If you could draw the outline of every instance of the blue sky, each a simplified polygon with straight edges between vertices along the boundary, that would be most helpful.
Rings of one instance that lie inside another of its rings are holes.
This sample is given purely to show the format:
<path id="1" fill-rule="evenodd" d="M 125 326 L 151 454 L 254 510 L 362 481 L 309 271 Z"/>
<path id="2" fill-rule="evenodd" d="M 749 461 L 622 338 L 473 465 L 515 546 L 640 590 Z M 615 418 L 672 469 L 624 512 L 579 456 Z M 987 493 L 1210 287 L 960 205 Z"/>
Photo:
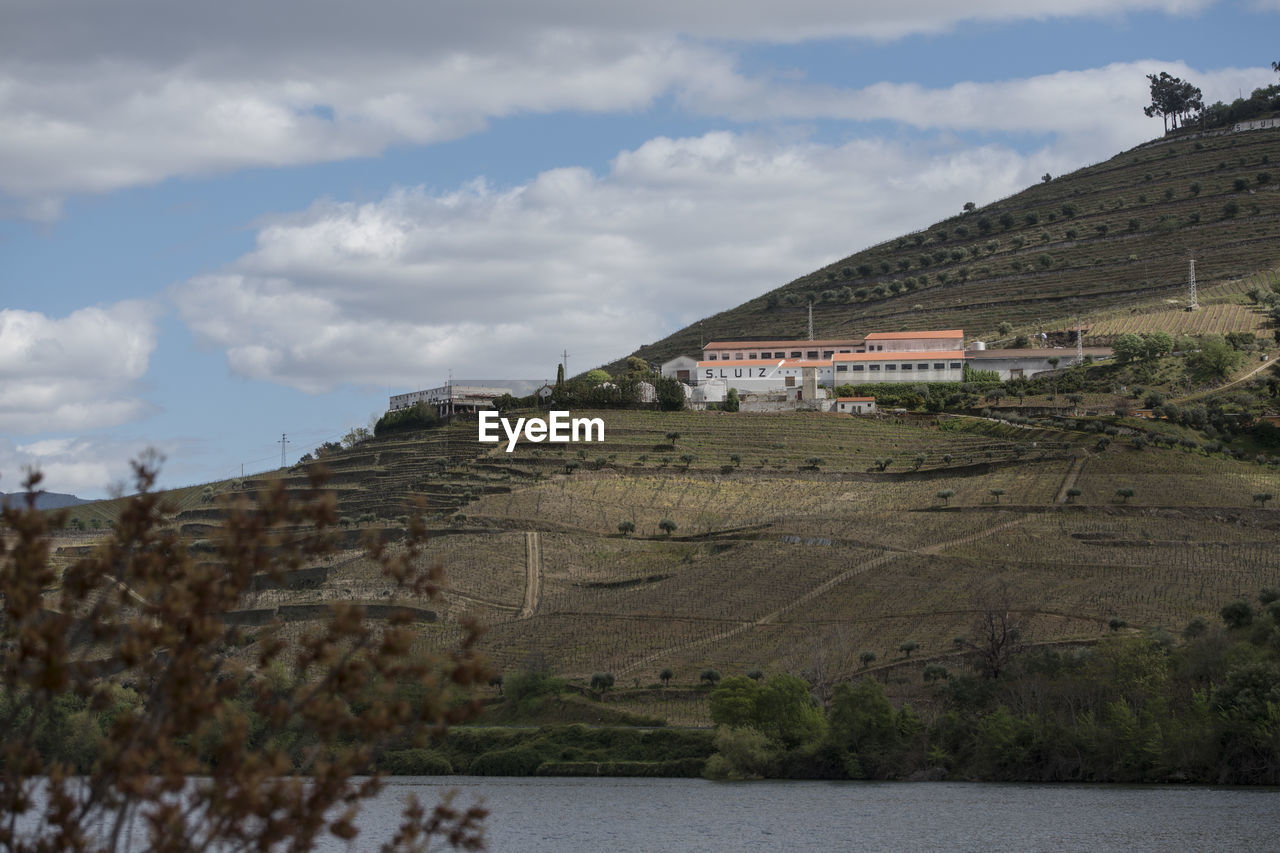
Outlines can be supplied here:
<path id="1" fill-rule="evenodd" d="M 388 395 L 464 377 L 550 378 L 564 348 L 573 372 L 614 359 L 697 318 L 732 306 L 841 256 L 1054 175 L 1103 159 L 1159 134 L 1160 119 L 1145 119 L 1146 75 L 1163 69 L 1197 83 L 1211 102 L 1273 82 L 1280 0 L 1051 0 L 1047 2 L 907 0 L 602 4 L 589 0 L 402 4 L 311 2 L 176 4 L 161 0 L 0 0 L 0 290 L 0 492 L 17 490 L 24 465 L 43 469 L 48 489 L 98 498 L 127 477 L 129 459 L 150 445 L 166 455 L 163 485 L 203 482 L 278 465 L 281 433 L 289 434 L 288 461 L 382 412 Z"/>

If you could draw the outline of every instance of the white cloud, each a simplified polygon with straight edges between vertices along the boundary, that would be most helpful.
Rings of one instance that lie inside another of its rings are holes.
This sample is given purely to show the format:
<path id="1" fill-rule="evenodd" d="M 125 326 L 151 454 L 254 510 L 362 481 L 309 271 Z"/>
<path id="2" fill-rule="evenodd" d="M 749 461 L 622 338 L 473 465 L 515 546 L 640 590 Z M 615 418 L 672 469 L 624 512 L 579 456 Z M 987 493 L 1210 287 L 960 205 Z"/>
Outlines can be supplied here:
<path id="1" fill-rule="evenodd" d="M 140 459 L 153 446 L 146 441 L 103 436 L 69 438 L 44 438 L 21 444 L 0 436 L 0 492 L 20 492 L 28 469 L 38 470 L 44 476 L 38 488 L 48 492 L 71 494 L 87 499 L 101 499 L 119 491 L 133 492 L 132 461 Z M 181 442 L 170 441 L 161 451 L 174 455 L 185 445 Z"/>
<path id="2" fill-rule="evenodd" d="M 172 290 L 182 318 L 203 340 L 226 349 L 231 369 L 244 376 L 320 393 L 345 383 L 407 388 L 461 374 L 543 378 L 553 375 L 557 352 L 566 345 L 580 366 L 611 360 L 696 318 L 739 303 L 855 249 L 927 224 L 941 211 L 958 210 L 966 200 L 1005 195 L 1034 180 L 1054 158 L 1047 155 L 1025 158 L 997 146 L 961 150 L 867 139 L 836 146 L 723 133 L 683 139 L 659 138 L 619 155 L 605 176 L 574 167 L 545 172 L 526 185 L 498 191 L 479 181 L 443 195 L 405 188 L 367 205 L 324 202 L 262 227 L 256 249 L 219 274 L 192 279 Z"/>
<path id="3" fill-rule="evenodd" d="M 84 431 L 113 426 L 135 420 L 152 410 L 152 406 L 136 396 L 136 384 L 146 374 L 151 353 L 155 347 L 154 307 L 132 300 L 105 307 L 83 308 L 63 318 L 51 318 L 41 313 L 11 309 L 0 310 L 0 432 L 26 434 L 49 431 Z"/>
<path id="4" fill-rule="evenodd" d="M 939 0 L 883 0 L 854 4 L 807 0 L 791 3 L 751 2 L 618 4 L 576 0 L 553 4 L 518 2 L 457 4 L 448 10 L 433 4 L 274 4 L 268 13 L 259 3 L 173 4 L 136 0 L 109 4 L 73 1 L 11 9 L 0 33 L 0 191 L 10 211 L 45 220 L 56 216 L 60 197 L 148 184 L 171 176 L 209 174 L 248 167 L 304 164 L 377 154 L 390 145 L 435 143 L 477 132 L 491 119 L 527 112 L 640 110 L 664 95 L 687 93 L 686 103 L 768 117 L 827 114 L 823 101 L 854 110 L 920 94 L 889 89 L 847 93 L 781 86 L 740 76 L 725 40 L 780 42 L 847 37 L 884 39 L 947 29 L 962 20 L 1004 21 L 1123 14 L 1130 11 L 1197 12 L 1209 0 L 978 0 L 962 4 Z M 759 95 L 766 109 L 748 107 L 745 95 Z"/>
<path id="5" fill-rule="evenodd" d="M 1140 111 L 1151 100 L 1146 75 L 1165 71 L 1194 81 L 1203 90 L 1206 102 L 1234 100 L 1237 90 L 1250 90 L 1266 77 L 1266 69 L 1252 68 L 1199 71 L 1181 63 L 1151 59 L 1109 64 L 1101 68 L 1059 72 L 1026 78 L 991 82 L 961 82 L 946 88 L 929 89 L 914 83 L 878 83 L 858 90 L 761 79 L 747 79 L 732 73 L 703 76 L 682 95 L 692 110 L 744 120 L 829 118 L 853 121 L 890 120 L 921 129 L 1013 133 L 1051 134 L 1066 139 L 1084 138 L 1097 151 L 1113 154 L 1117 149 L 1151 137 L 1160 127 Z"/>

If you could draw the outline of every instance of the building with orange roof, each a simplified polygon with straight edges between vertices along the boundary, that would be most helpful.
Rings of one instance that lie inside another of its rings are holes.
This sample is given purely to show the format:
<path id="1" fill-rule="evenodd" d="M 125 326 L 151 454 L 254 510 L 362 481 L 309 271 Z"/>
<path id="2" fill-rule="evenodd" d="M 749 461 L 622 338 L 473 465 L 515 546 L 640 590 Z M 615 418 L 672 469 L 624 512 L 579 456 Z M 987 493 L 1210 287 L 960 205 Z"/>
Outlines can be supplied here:
<path id="1" fill-rule="evenodd" d="M 836 397 L 834 410 L 841 413 L 858 414 L 874 414 L 876 410 L 876 398 L 872 396 L 852 396 L 848 397 Z"/>
<path id="2" fill-rule="evenodd" d="M 957 330 L 886 332 L 869 333 L 864 340 L 865 352 L 914 352 L 944 350 L 964 350 L 964 331 Z"/>

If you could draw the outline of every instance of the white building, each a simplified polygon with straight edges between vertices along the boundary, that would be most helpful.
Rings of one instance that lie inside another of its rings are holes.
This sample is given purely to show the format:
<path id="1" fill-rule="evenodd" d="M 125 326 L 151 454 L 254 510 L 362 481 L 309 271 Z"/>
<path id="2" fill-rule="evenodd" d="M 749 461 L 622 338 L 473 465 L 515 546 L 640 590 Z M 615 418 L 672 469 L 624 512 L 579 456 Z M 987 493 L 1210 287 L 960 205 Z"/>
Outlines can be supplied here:
<path id="1" fill-rule="evenodd" d="M 772 362 L 738 360 L 697 362 L 697 385 L 723 381 L 726 387 L 734 387 L 741 393 L 763 393 L 794 388 L 798 389 L 802 386 L 806 370 L 811 371 L 817 385 L 831 387 L 834 373 L 831 361 L 818 360 L 784 360 Z"/>
<path id="2" fill-rule="evenodd" d="M 966 354 L 961 350 L 935 350 L 910 352 L 875 352 L 839 354 L 833 357 L 835 385 L 870 383 L 875 382 L 933 382 L 962 381 Z"/>
<path id="3" fill-rule="evenodd" d="M 1060 349 L 1009 349 L 987 350 L 970 349 L 966 354 L 970 366 L 976 370 L 996 371 L 1002 381 L 1023 377 L 1029 378 L 1037 374 L 1055 369 L 1049 362 L 1050 357 L 1058 359 L 1057 369 L 1062 369 L 1076 364 L 1079 360 L 1075 349 L 1064 348 Z M 1107 347 L 1085 347 L 1082 354 L 1096 358 L 1107 358 L 1113 355 L 1112 349 Z"/>
<path id="4" fill-rule="evenodd" d="M 875 396 L 856 396 L 852 397 L 836 397 L 834 411 L 852 414 L 874 414 L 876 410 Z"/>
<path id="5" fill-rule="evenodd" d="M 690 384 L 695 382 L 698 360 L 690 356 L 681 355 L 661 364 L 660 371 L 662 376 Z"/>

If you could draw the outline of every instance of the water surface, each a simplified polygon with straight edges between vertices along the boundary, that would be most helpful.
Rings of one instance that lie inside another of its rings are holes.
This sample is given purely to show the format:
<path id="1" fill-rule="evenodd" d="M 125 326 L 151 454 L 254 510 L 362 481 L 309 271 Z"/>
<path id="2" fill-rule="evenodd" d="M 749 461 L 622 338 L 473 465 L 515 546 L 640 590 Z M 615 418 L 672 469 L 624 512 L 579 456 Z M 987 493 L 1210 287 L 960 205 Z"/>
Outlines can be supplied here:
<path id="1" fill-rule="evenodd" d="M 869 851 L 1113 851 L 1280 850 L 1280 791 L 1270 789 L 937 783 L 813 782 L 784 781 L 724 783 L 690 779 L 510 778 L 451 777 L 433 778 L 393 777 L 378 800 L 364 804 L 360 820 L 361 836 L 353 846 L 328 840 L 322 851 L 373 850 L 393 834 L 403 802 L 413 792 L 425 803 L 434 803 L 445 790 L 457 789 L 459 806 L 482 799 L 491 812 L 486 822 L 489 850 L 528 853 L 591 850 L 613 853 L 835 850 Z"/>

